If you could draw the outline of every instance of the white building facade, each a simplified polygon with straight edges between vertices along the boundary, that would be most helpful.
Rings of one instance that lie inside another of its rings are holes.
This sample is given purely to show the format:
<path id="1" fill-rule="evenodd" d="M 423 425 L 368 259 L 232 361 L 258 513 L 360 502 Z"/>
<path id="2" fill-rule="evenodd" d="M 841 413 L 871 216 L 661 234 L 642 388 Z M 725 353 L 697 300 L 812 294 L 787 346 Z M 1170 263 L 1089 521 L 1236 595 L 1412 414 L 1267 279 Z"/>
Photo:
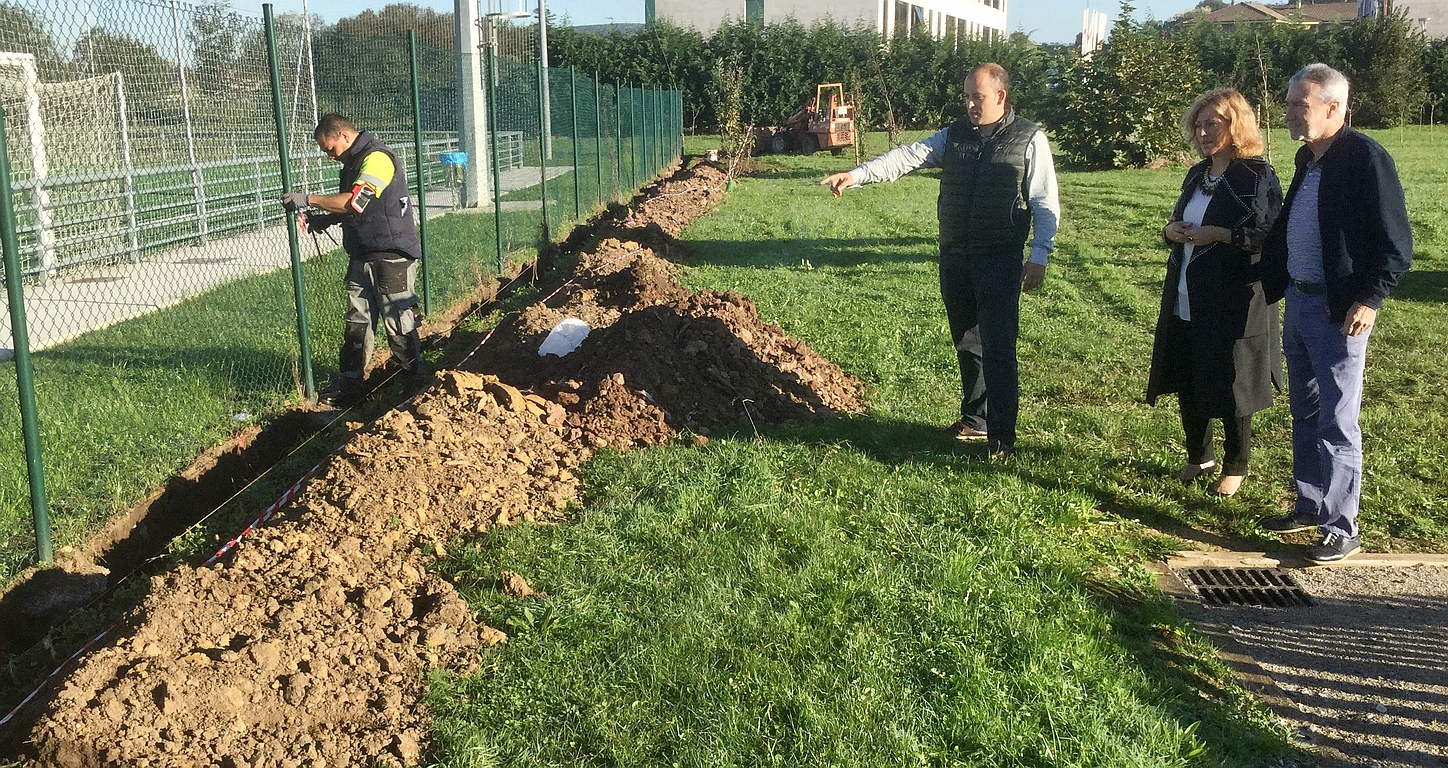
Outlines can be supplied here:
<path id="1" fill-rule="evenodd" d="M 726 20 L 746 20 L 768 25 L 792 18 L 807 26 L 830 19 L 848 26 L 863 22 L 887 38 L 925 28 L 935 38 L 969 39 L 974 38 L 991 40 L 1004 38 L 1006 31 L 1007 0 L 648 0 L 645 5 L 647 21 L 661 20 L 683 27 L 692 27 L 709 36 Z"/>

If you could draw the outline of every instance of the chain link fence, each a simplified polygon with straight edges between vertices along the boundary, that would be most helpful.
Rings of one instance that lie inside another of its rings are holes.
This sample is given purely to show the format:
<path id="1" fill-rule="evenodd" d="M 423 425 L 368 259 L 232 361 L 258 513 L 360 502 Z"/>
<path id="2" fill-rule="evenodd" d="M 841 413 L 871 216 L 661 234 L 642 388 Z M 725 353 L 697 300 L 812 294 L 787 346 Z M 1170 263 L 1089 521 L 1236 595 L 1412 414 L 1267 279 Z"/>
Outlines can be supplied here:
<path id="1" fill-rule="evenodd" d="M 5 275 L 12 301 L 0 318 L 0 390 L 0 582 L 63 545 L 74 545 L 247 421 L 265 418 L 311 395 L 308 383 L 336 372 L 347 257 L 330 237 L 302 235 L 294 256 L 280 199 L 285 162 L 296 190 L 336 192 L 339 167 L 318 150 L 310 132 L 321 114 L 339 112 L 392 147 L 411 185 L 425 248 L 419 291 L 429 312 L 463 301 L 511 261 L 530 261 L 540 244 L 635 190 L 669 166 L 683 150 L 680 93 L 600 83 L 585 74 L 540 66 L 535 19 L 488 19 L 479 52 L 452 51 L 450 19 L 366 12 L 334 25 L 298 15 L 278 16 L 270 36 L 262 17 L 218 4 L 195 6 L 168 0 L 10 0 L 0 3 L 0 93 L 12 204 L 0 216 L 8 224 Z M 486 101 L 472 154 L 460 139 L 468 132 L 460 102 L 466 92 Z M 464 165 L 486 169 L 482 195 L 468 200 Z M 288 130 L 279 135 L 275 102 L 280 101 Z M 273 82 L 269 52 L 279 65 Z"/>

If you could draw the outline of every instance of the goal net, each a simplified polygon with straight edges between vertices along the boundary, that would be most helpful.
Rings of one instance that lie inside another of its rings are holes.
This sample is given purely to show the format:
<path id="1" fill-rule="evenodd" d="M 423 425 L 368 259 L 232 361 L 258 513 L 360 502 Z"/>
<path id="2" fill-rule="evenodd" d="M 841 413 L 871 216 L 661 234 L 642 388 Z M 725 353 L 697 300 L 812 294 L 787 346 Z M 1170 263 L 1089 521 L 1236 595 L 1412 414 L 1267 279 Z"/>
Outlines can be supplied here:
<path id="1" fill-rule="evenodd" d="M 135 255 L 135 192 L 130 165 L 124 82 L 119 72 L 63 82 L 40 83 L 32 54 L 0 51 L 0 103 L 5 109 L 5 125 L 24 269 L 44 281 L 66 265 L 82 262 L 111 261 Z"/>

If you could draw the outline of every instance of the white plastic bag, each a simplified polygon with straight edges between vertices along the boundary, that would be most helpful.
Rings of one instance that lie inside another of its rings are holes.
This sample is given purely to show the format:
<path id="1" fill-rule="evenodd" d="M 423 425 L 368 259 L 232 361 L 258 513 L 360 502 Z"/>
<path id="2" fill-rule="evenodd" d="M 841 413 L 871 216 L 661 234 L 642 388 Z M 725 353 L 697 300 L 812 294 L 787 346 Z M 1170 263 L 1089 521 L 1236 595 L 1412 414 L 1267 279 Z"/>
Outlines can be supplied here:
<path id="1" fill-rule="evenodd" d="M 587 337 L 592 329 L 581 319 L 570 317 L 563 320 L 553 327 L 539 348 L 538 353 L 540 357 L 551 354 L 561 357 L 573 352 Z"/>

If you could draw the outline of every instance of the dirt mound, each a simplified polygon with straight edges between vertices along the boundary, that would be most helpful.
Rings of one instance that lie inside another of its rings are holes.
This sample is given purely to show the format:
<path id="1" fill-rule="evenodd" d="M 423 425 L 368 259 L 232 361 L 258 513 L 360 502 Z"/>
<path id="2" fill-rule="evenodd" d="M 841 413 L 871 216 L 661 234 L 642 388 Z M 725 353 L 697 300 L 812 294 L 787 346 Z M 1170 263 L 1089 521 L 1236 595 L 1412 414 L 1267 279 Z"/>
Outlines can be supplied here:
<path id="1" fill-rule="evenodd" d="M 486 377 L 450 371 L 409 409 L 391 412 L 353 440 L 272 524 L 257 530 L 216 566 L 173 571 L 152 581 L 151 592 L 112 644 L 87 656 L 56 694 L 49 713 L 32 736 L 42 761 L 57 766 L 137 765 L 342 766 L 417 762 L 427 726 L 422 700 L 427 666 L 472 667 L 477 648 L 506 641 L 504 633 L 479 624 L 451 585 L 426 572 L 426 554 L 460 533 L 520 519 L 547 519 L 577 493 L 571 469 L 583 455 L 560 438 L 561 409 Z"/>
<path id="2" fill-rule="evenodd" d="M 774 326 L 760 321 L 752 301 L 736 293 L 705 292 L 680 301 L 626 313 L 615 324 L 592 333 L 574 353 L 541 366 L 525 384 L 557 400 L 571 412 L 566 424 L 580 430 L 588 446 L 611 445 L 620 448 L 657 443 L 683 428 L 706 436 L 716 428 L 749 423 L 785 423 L 863 410 L 861 383 Z"/>
<path id="3" fill-rule="evenodd" d="M 705 163 L 701 163 L 677 173 L 656 185 L 656 190 L 634 208 L 632 217 L 625 223 L 630 226 L 643 227 L 655 225 L 670 236 L 677 238 L 688 223 L 709 211 L 721 200 L 727 179 L 726 173 L 715 166 Z"/>
<path id="4" fill-rule="evenodd" d="M 496 375 L 513 385 L 558 400 L 569 412 L 570 435 L 589 446 L 638 447 L 665 442 L 684 429 L 704 435 L 717 428 L 745 423 L 784 423 L 863 410 L 863 385 L 778 327 L 761 321 L 751 300 L 736 293 L 690 293 L 678 283 L 675 267 L 641 242 L 608 237 L 593 252 L 582 254 L 574 277 L 542 303 L 529 307 L 505 323 L 467 367 Z M 538 350 L 551 329 L 570 316 L 589 324 L 590 335 L 576 351 L 563 357 L 539 357 Z"/>

